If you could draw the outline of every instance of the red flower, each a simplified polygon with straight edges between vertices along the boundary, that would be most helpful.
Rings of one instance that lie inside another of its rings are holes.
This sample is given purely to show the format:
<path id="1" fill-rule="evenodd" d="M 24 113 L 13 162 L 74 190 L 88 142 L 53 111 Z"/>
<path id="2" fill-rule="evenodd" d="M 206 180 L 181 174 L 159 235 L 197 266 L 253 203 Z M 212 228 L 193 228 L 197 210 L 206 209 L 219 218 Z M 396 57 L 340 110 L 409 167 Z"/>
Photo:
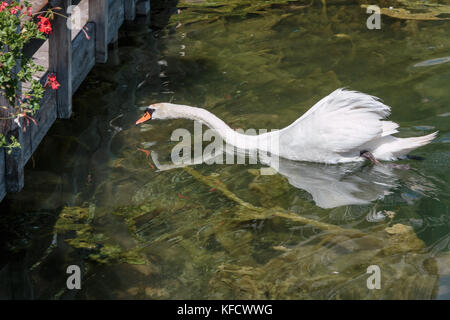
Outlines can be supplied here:
<path id="1" fill-rule="evenodd" d="M 9 4 L 7 2 L 3 1 L 2 3 L 1 1 L 0 8 L 0 12 L 2 12 L 5 8 L 9 6 Z"/>
<path id="2" fill-rule="evenodd" d="M 86 38 L 89 40 L 90 40 L 90 37 L 87 32 L 89 30 L 88 27 L 84 26 L 86 27 L 84 27 L 81 29 L 84 33 Z"/>
<path id="3" fill-rule="evenodd" d="M 10 12 L 15 15 L 16 14 L 21 11 L 22 8 L 19 6 L 14 6 L 14 7 L 10 9 Z"/>
<path id="4" fill-rule="evenodd" d="M 33 8 L 29 7 L 27 9 L 27 15 L 31 17 L 32 15 L 32 9 Z"/>
<path id="5" fill-rule="evenodd" d="M 51 24 L 49 19 L 40 15 L 40 16 L 37 17 L 41 20 L 37 22 L 37 26 L 39 27 L 39 31 L 43 33 L 48 34 L 52 32 L 52 29 Z"/>
<path id="6" fill-rule="evenodd" d="M 53 73 L 49 74 L 46 82 L 44 86 L 46 87 L 50 84 L 53 90 L 57 90 L 60 86 L 60 85 L 56 79 L 56 77 Z"/>

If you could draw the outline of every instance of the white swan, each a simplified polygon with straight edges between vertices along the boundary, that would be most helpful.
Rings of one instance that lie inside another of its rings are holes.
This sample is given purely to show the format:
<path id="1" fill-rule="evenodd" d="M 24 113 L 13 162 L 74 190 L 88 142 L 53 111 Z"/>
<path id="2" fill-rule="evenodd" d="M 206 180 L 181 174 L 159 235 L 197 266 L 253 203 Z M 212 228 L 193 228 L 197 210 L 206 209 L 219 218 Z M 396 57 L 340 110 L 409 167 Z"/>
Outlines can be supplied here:
<path id="1" fill-rule="evenodd" d="M 205 109 L 168 103 L 159 103 L 150 105 L 143 116 L 135 124 L 139 124 L 151 119 L 167 119 L 184 118 L 199 121 L 214 130 L 229 144 L 243 150 L 257 150 L 267 152 L 289 160 L 335 164 L 362 161 L 369 157 L 373 162 L 380 160 L 392 161 L 406 155 L 411 151 L 432 141 L 436 137 L 437 132 L 425 136 L 406 138 L 398 138 L 391 135 L 397 132 L 398 124 L 384 120 L 390 113 L 390 107 L 384 104 L 376 97 L 354 91 L 338 89 L 323 98 L 292 124 L 278 131 L 253 136 L 239 133 L 230 128 L 226 123 Z"/>

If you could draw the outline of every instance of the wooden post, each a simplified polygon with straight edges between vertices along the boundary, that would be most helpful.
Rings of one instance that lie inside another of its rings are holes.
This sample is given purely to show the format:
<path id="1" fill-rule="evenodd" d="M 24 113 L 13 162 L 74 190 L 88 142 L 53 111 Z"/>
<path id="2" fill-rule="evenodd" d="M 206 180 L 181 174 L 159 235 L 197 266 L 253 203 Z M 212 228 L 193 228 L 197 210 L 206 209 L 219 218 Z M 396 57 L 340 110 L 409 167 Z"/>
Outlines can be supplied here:
<path id="1" fill-rule="evenodd" d="M 84 31 L 87 33 L 79 32 L 77 36 L 73 39 L 72 44 L 72 48 L 73 52 L 72 57 L 72 65 L 74 66 L 72 72 L 72 89 L 74 94 L 95 64 L 95 23 L 90 22 L 84 26 L 88 29 Z"/>
<path id="2" fill-rule="evenodd" d="M 4 133 L 8 142 L 11 142 L 11 138 L 14 137 L 17 142 L 19 142 L 22 147 L 18 148 L 13 148 L 9 153 L 5 151 L 4 153 L 5 179 L 6 192 L 18 192 L 24 187 L 24 166 L 23 155 L 24 153 L 22 148 L 24 144 L 24 138 L 23 129 L 19 127 L 19 125 L 11 119 L 5 121 L 3 129 L 5 133 Z M 0 95 L 0 105 L 5 106 L 8 108 L 6 112 L 2 110 L 1 114 L 9 117 L 11 112 L 13 114 L 14 106 L 2 95 Z M 11 71 L 11 76 L 15 77 L 21 69 L 21 60 L 16 60 L 16 65 Z M 21 96 L 22 89 L 20 81 L 19 83 L 16 95 Z M 20 32 L 20 26 L 17 26 L 17 32 Z M 21 119 L 18 120 L 23 124 Z M 7 50 L 9 48 L 1 48 Z"/>
<path id="3" fill-rule="evenodd" d="M 1 150 L 3 159 L 1 159 L 0 163 L 3 167 L 0 171 L 4 176 L 0 176 L 0 179 L 4 180 L 5 192 L 18 192 L 23 188 L 24 184 L 23 156 L 23 152 L 22 148 L 15 148 L 9 153 L 5 150 Z M 7 141 L 11 141 L 11 137 L 14 137 L 23 146 L 23 133 L 21 128 L 12 120 L 5 120 L 5 124 L 4 128 Z M 10 105 L 3 95 L 0 95 L 0 105 L 6 106 Z M 3 115 L 8 116 L 10 113 L 6 111 L 1 113 Z M 17 72 L 18 66 L 14 72 Z"/>
<path id="4" fill-rule="evenodd" d="M 148 15 L 150 11 L 150 0 L 139 0 L 137 4 L 136 5 L 136 14 L 139 15 Z"/>
<path id="5" fill-rule="evenodd" d="M 4 149 L 2 148 L 0 148 L 0 203 L 6 194 L 5 172 L 5 166 Z"/>
<path id="6" fill-rule="evenodd" d="M 136 14 L 136 0 L 124 0 L 124 4 L 125 20 L 130 21 L 131 21 L 135 20 Z"/>
<path id="7" fill-rule="evenodd" d="M 8 141 L 13 135 L 22 147 L 18 148 L 13 148 L 11 153 L 5 152 L 5 172 L 6 192 L 17 192 L 21 191 L 24 185 L 24 177 L 23 144 L 23 129 L 18 126 L 14 122 L 14 129 L 10 130 L 7 135 Z"/>
<path id="8" fill-rule="evenodd" d="M 59 15 L 54 15 L 54 20 L 52 21 L 53 29 L 53 33 L 49 39 L 49 70 L 56 75 L 58 81 L 61 85 L 57 91 L 56 95 L 57 107 L 57 114 L 59 118 L 70 118 L 72 111 L 72 50 L 71 31 L 67 26 L 67 18 Z M 71 6 L 71 0 L 50 0 L 51 7 L 59 7 L 63 9 L 58 11 L 59 14 L 69 16 L 68 7 Z"/>
<path id="9" fill-rule="evenodd" d="M 13 120 L 7 120 L 7 133 L 5 133 L 6 139 L 10 142 L 12 137 L 20 143 L 21 147 L 12 149 L 11 152 L 4 151 L 5 179 L 6 192 L 17 192 L 21 191 L 24 185 L 24 168 L 23 159 L 24 149 L 23 151 L 24 140 L 23 129 L 18 126 Z M 9 105 L 9 102 L 2 97 L 0 104 L 5 105 Z M 17 65 L 13 73 L 17 73 L 20 68 L 20 63 L 21 62 L 17 61 Z M 18 95 L 21 94 L 19 89 Z M 22 124 L 23 124 L 23 121 L 19 120 Z"/>
<path id="10" fill-rule="evenodd" d="M 106 63 L 108 56 L 108 41 L 107 43 L 108 36 L 107 32 L 108 24 L 108 0 L 89 0 L 89 21 L 95 23 L 95 32 L 96 62 L 101 63 Z"/>

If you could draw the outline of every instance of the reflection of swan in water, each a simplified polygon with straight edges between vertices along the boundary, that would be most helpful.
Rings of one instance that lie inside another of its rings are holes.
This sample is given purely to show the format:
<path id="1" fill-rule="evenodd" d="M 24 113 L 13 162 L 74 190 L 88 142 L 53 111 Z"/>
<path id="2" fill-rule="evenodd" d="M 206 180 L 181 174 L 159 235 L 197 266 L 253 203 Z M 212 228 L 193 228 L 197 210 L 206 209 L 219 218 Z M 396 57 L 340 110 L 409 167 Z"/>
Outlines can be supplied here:
<path id="1" fill-rule="evenodd" d="M 374 200 L 382 198 L 391 193 L 394 188 L 398 186 L 397 178 L 391 169 L 380 166 L 364 166 L 360 164 L 347 164 L 335 166 L 287 161 L 281 160 L 277 172 L 286 177 L 290 184 L 295 187 L 309 192 L 317 206 L 324 208 L 332 208 L 345 205 L 358 204 L 367 204 Z"/>
<path id="2" fill-rule="evenodd" d="M 330 165 L 310 163 L 294 161 L 280 158 L 276 166 L 271 166 L 276 172 L 286 177 L 288 181 L 292 186 L 306 191 L 311 195 L 317 206 L 324 208 L 332 208 L 346 205 L 363 204 L 367 204 L 374 200 L 381 199 L 392 193 L 394 189 L 400 186 L 400 182 L 397 172 L 404 168 L 399 165 L 393 166 L 392 164 L 376 165 L 373 166 L 360 163 L 353 163 L 337 165 Z M 160 171 L 164 171 L 176 168 L 180 168 L 191 164 L 210 163 L 215 160 L 215 156 L 208 159 L 193 159 L 189 164 L 161 164 L 158 160 L 158 155 L 153 151 L 151 154 L 152 159 L 156 166 Z M 260 160 L 264 165 L 270 162 L 260 158 Z M 218 153 L 217 157 L 223 157 L 223 154 Z"/>

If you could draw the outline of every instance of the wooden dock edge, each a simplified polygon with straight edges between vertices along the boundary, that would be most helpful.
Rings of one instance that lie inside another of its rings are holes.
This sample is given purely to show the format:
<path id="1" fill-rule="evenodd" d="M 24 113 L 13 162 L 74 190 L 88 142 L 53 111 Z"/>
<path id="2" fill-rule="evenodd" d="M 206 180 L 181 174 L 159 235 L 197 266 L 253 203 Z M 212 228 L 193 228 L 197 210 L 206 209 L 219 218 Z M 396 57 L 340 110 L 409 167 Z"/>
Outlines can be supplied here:
<path id="1" fill-rule="evenodd" d="M 86 33 L 81 31 L 72 39 L 71 30 L 66 27 L 66 19 L 55 18 L 53 33 L 49 40 L 49 67 L 41 79 L 41 83 L 45 83 L 49 72 L 56 74 L 61 86 L 57 91 L 47 88 L 41 101 L 41 107 L 34 117 L 38 125 L 30 124 L 25 131 L 17 127 L 6 135 L 15 136 L 21 143 L 22 147 L 9 153 L 0 147 L 0 202 L 8 192 L 20 192 L 24 185 L 24 167 L 54 122 L 58 118 L 70 118 L 72 111 L 72 95 L 79 87 L 96 63 L 106 63 L 108 56 L 108 44 L 117 39 L 118 31 L 124 21 L 133 21 L 137 15 L 148 15 L 150 11 L 150 0 L 89 0 L 89 19 L 83 28 Z M 77 5 L 82 1 L 62 0 L 49 0 L 52 7 L 58 6 L 66 9 L 73 4 Z"/>

